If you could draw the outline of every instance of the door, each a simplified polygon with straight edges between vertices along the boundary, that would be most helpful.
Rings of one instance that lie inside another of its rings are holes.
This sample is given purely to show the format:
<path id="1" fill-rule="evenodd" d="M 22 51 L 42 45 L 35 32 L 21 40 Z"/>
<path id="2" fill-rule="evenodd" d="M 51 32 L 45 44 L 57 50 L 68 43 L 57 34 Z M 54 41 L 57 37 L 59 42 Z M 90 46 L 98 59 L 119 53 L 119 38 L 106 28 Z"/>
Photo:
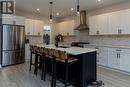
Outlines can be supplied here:
<path id="1" fill-rule="evenodd" d="M 15 38 L 14 40 L 14 26 L 4 25 L 3 26 L 3 50 L 14 50 L 14 44 L 15 46 L 14 42 Z"/>
<path id="2" fill-rule="evenodd" d="M 15 39 L 15 50 L 18 50 L 26 48 L 25 47 L 24 42 L 25 44 L 25 40 L 24 27 L 22 26 L 15 26 L 15 37 L 14 35 Z"/>
<path id="3" fill-rule="evenodd" d="M 122 15 L 121 20 L 121 26 L 122 34 L 130 34 L 130 9 L 126 10 L 121 11 L 121 17 Z"/>
<path id="4" fill-rule="evenodd" d="M 111 48 L 109 48 L 108 53 L 108 66 L 112 68 L 119 69 L 120 69 L 120 62 L 119 53 L 115 50 L 117 49 Z"/>
<path id="5" fill-rule="evenodd" d="M 96 31 L 100 31 L 98 29 L 98 20 L 97 16 L 91 16 L 89 19 L 89 25 L 90 29 L 89 34 L 92 35 L 97 35 L 98 32 Z"/>
<path id="6" fill-rule="evenodd" d="M 34 21 L 31 19 L 26 19 L 25 22 L 25 26 L 26 30 L 25 28 L 26 32 L 26 35 L 34 35 Z"/>
<path id="7" fill-rule="evenodd" d="M 33 20 L 34 22 L 34 35 L 43 35 L 43 34 L 42 31 L 43 33 L 43 28 L 44 24 L 43 21 L 37 20 Z"/>
<path id="8" fill-rule="evenodd" d="M 108 14 L 109 16 L 109 34 L 119 34 L 119 30 L 121 27 L 121 18 L 120 20 L 121 16 L 121 12 L 119 11 L 117 12 L 113 12 Z"/>
<path id="9" fill-rule="evenodd" d="M 124 71 L 130 72 L 130 53 L 120 53 L 120 69 Z"/>
<path id="10" fill-rule="evenodd" d="M 3 51 L 2 56 L 2 66 L 6 66 L 11 64 L 11 59 L 13 59 L 13 52 L 11 51 Z"/>
<path id="11" fill-rule="evenodd" d="M 108 14 L 104 14 L 96 16 L 98 17 L 98 23 L 97 21 L 98 27 L 98 28 L 100 35 L 108 34 L 108 28 L 109 30 L 108 25 Z"/>

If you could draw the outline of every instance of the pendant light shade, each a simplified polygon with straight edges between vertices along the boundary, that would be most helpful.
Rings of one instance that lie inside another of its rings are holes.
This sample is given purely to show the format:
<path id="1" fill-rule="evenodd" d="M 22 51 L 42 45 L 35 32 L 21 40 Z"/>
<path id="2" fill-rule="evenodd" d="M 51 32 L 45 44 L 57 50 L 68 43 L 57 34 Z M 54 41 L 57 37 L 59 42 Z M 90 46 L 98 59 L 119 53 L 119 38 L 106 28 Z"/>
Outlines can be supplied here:
<path id="1" fill-rule="evenodd" d="M 79 16 L 80 15 L 80 11 L 79 0 L 77 0 L 77 15 Z"/>
<path id="2" fill-rule="evenodd" d="M 53 19 L 52 12 L 53 2 L 51 2 L 53 1 L 49 2 L 50 6 L 50 23 L 54 22 L 53 21 Z"/>

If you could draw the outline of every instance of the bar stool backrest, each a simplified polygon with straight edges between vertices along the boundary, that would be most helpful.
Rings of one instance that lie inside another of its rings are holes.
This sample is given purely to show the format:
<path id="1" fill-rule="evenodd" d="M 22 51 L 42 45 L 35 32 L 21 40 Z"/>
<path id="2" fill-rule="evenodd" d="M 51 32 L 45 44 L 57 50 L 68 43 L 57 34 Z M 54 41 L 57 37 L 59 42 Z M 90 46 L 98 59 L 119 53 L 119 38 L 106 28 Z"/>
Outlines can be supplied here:
<path id="1" fill-rule="evenodd" d="M 40 53 L 40 47 L 36 46 L 35 48 L 35 52 Z"/>
<path id="2" fill-rule="evenodd" d="M 59 58 L 60 57 L 59 50 L 53 50 L 54 52 L 53 53 L 55 58 Z"/>
<path id="3" fill-rule="evenodd" d="M 46 51 L 44 49 L 46 48 L 42 47 L 41 46 L 40 53 L 41 54 L 43 54 L 41 55 L 46 54 L 44 52 Z"/>
<path id="4" fill-rule="evenodd" d="M 66 51 L 59 51 L 60 57 L 58 57 L 62 60 L 64 60 L 68 59 L 68 57 Z"/>
<path id="5" fill-rule="evenodd" d="M 44 48 L 44 52 L 46 56 L 47 54 L 48 56 L 49 50 L 48 48 Z"/>
<path id="6" fill-rule="evenodd" d="M 54 53 L 53 49 L 48 49 L 49 53 L 48 52 L 49 56 L 53 56 L 54 55 L 53 51 Z"/>

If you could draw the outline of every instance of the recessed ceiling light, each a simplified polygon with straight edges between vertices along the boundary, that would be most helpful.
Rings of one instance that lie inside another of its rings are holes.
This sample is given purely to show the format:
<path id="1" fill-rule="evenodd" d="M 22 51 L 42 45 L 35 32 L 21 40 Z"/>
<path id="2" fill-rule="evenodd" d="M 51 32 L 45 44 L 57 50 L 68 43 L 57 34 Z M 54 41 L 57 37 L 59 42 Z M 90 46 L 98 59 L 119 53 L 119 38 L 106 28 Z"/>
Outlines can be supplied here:
<path id="1" fill-rule="evenodd" d="M 98 0 L 99 3 L 101 0 Z"/>
<path id="2" fill-rule="evenodd" d="M 40 11 L 40 9 L 38 8 L 35 10 Z"/>
<path id="3" fill-rule="evenodd" d="M 75 10 L 73 9 L 75 8 L 71 8 L 71 11 Z"/>
<path id="4" fill-rule="evenodd" d="M 56 15 L 59 15 L 59 13 L 56 13 Z"/>

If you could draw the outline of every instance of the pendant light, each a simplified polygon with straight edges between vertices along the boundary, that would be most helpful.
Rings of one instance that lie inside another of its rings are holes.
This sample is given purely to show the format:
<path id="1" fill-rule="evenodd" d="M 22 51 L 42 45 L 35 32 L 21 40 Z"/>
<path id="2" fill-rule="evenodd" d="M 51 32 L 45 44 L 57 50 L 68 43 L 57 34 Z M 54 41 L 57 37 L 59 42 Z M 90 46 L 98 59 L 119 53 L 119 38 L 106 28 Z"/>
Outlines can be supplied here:
<path id="1" fill-rule="evenodd" d="M 79 16 L 80 15 L 80 11 L 79 0 L 77 0 L 77 15 Z"/>
<path id="2" fill-rule="evenodd" d="M 53 19 L 52 12 L 53 2 L 51 2 L 53 1 L 49 2 L 50 6 L 50 23 L 54 22 L 53 21 Z"/>

